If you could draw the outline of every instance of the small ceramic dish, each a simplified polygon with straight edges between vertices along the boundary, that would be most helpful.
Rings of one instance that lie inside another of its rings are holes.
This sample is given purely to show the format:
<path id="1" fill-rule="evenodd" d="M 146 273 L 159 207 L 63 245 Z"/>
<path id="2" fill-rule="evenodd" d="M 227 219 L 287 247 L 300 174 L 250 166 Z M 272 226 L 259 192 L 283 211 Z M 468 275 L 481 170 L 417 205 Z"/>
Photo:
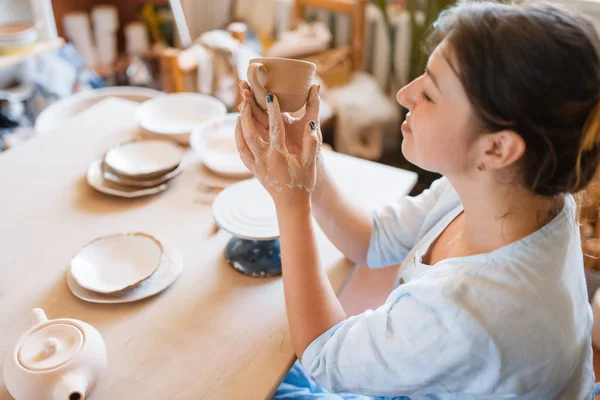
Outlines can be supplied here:
<path id="1" fill-rule="evenodd" d="M 0 25 L 0 54 L 10 54 L 25 50 L 34 45 L 38 37 L 37 31 L 33 25 L 26 23 L 14 23 L 8 24 Z"/>
<path id="2" fill-rule="evenodd" d="M 159 267 L 163 260 L 163 245 L 159 240 L 150 235 L 143 233 L 130 233 L 126 234 L 118 234 L 97 238 L 83 247 L 73 258 L 70 263 L 70 270 L 73 277 L 79 285 L 86 289 L 99 293 L 116 293 L 132 287 L 149 278 Z"/>
<path id="3" fill-rule="evenodd" d="M 141 180 L 153 180 L 161 177 L 176 169 L 182 162 L 184 155 L 184 150 L 180 147 L 172 142 L 161 140 L 138 140 L 125 143 L 110 149 L 106 154 L 104 160 L 104 164 L 115 174 L 127 178 L 131 178 Z"/>
<path id="4" fill-rule="evenodd" d="M 153 188 L 164 184 L 173 179 L 182 173 L 184 169 L 184 162 L 180 163 L 178 167 L 172 171 L 158 178 L 149 180 L 139 179 L 134 179 L 120 176 L 115 173 L 103 162 L 102 164 L 103 178 L 108 181 L 117 185 L 138 188 Z"/>
<path id="5" fill-rule="evenodd" d="M 183 269 L 183 265 L 180 253 L 168 245 L 164 247 L 163 260 L 157 270 L 152 276 L 133 287 L 116 293 L 108 294 L 98 293 L 87 289 L 79 285 L 73 276 L 70 269 L 67 270 L 67 284 L 73 295 L 82 300 L 93 303 L 113 304 L 135 302 L 153 296 L 163 291 L 176 281 Z"/>
<path id="6" fill-rule="evenodd" d="M 168 189 L 168 184 L 164 183 L 154 187 L 148 188 L 143 188 L 128 186 L 124 186 L 104 179 L 102 166 L 103 162 L 101 158 L 91 163 L 87 173 L 87 181 L 88 185 L 97 191 L 109 195 L 125 198 L 136 198 L 158 194 Z"/>
<path id="7" fill-rule="evenodd" d="M 154 135 L 163 136 L 182 144 L 188 144 L 192 130 L 205 121 L 226 114 L 227 110 L 224 103 L 213 97 L 198 93 L 173 93 L 151 99 L 143 103 L 138 109 L 137 118 L 138 125 L 146 131 Z"/>
<path id="8" fill-rule="evenodd" d="M 198 126 L 192 133 L 190 139 L 190 145 L 198 154 L 203 164 L 210 170 L 220 175 L 239 178 L 252 176 L 252 174 L 241 161 L 235 140 L 235 131 L 237 120 L 239 113 L 229 113 L 229 114 L 209 120 Z"/>
<path id="9" fill-rule="evenodd" d="M 273 240 L 279 237 L 279 227 L 275 207 L 271 197 L 257 179 L 250 179 L 233 184 L 226 188 L 217 195 L 212 205 L 213 218 L 218 226 L 237 238 L 251 240 Z"/>

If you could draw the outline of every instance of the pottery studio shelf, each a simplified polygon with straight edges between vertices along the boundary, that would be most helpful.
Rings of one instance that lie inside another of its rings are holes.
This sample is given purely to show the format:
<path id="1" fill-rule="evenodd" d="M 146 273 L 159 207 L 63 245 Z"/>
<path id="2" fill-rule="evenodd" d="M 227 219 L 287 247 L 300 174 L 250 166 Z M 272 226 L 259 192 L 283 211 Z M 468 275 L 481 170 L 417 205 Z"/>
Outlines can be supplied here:
<path id="1" fill-rule="evenodd" d="M 8 67 L 19 63 L 31 57 L 42 53 L 60 48 L 64 43 L 64 39 L 60 38 L 50 41 L 41 41 L 35 44 L 33 48 L 28 51 L 21 53 L 9 55 L 0 55 L 0 69 Z"/>

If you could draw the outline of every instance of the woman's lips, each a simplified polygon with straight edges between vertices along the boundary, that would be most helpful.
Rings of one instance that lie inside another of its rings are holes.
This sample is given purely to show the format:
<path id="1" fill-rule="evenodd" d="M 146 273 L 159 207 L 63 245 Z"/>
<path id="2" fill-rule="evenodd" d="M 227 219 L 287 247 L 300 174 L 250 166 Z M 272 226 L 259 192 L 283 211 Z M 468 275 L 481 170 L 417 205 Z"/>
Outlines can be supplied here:
<path id="1" fill-rule="evenodd" d="M 402 123 L 401 128 L 402 132 L 406 135 L 408 135 L 412 134 L 412 131 L 409 124 L 408 120 L 406 120 Z"/>

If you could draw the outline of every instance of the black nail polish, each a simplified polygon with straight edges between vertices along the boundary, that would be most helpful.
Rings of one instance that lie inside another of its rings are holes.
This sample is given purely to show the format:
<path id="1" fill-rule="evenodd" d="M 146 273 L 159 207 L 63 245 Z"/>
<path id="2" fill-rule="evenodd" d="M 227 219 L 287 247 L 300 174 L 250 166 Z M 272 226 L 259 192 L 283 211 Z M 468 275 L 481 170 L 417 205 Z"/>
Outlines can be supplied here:
<path id="1" fill-rule="evenodd" d="M 315 121 L 310 120 L 312 121 L 309 122 L 310 129 L 314 131 L 316 130 L 316 125 Z"/>
<path id="2" fill-rule="evenodd" d="M 272 103 L 273 101 L 273 94 L 269 93 L 268 93 L 266 97 L 268 103 Z"/>

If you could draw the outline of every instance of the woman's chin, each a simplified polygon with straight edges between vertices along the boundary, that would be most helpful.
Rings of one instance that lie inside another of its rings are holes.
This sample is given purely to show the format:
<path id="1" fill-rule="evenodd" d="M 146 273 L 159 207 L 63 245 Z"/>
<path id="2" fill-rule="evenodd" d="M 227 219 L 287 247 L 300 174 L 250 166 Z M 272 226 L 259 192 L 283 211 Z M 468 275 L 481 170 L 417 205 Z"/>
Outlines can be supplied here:
<path id="1" fill-rule="evenodd" d="M 404 157 L 404 158 L 412 164 L 417 165 L 417 161 L 414 153 L 414 149 L 412 148 L 413 144 L 408 142 L 405 137 L 401 145 L 401 150 Z"/>
<path id="2" fill-rule="evenodd" d="M 414 165 L 423 170 L 433 172 L 423 161 L 416 152 L 414 148 L 414 143 L 403 139 L 401 149 L 404 157 L 410 164 Z"/>

